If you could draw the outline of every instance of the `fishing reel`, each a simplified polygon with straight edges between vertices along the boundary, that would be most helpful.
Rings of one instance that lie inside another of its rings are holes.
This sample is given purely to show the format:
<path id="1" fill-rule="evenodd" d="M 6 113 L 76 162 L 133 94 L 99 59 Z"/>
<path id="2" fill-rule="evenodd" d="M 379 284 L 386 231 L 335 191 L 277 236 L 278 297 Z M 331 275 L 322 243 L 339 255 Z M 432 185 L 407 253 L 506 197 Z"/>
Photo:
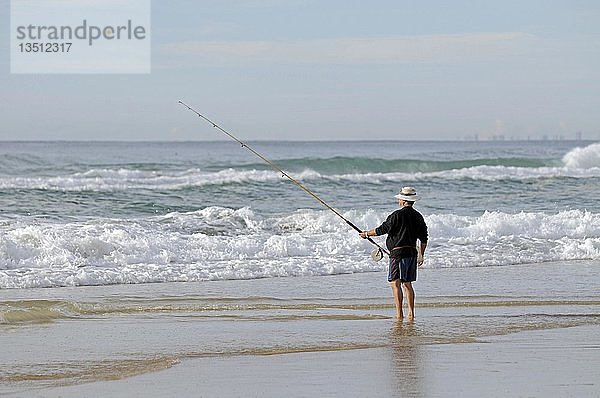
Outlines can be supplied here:
<path id="1" fill-rule="evenodd" d="M 370 253 L 372 260 L 376 262 L 380 261 L 383 257 L 383 253 L 381 249 L 382 248 L 377 247 Z"/>

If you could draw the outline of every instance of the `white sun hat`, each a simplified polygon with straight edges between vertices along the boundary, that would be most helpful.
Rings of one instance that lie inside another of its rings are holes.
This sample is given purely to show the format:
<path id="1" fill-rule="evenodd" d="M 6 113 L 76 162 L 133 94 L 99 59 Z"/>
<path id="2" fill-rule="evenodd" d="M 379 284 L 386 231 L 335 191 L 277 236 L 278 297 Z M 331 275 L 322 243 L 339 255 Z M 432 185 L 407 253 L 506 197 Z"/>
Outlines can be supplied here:
<path id="1" fill-rule="evenodd" d="M 407 201 L 414 201 L 412 202 L 419 200 L 420 198 L 417 194 L 416 189 L 413 187 L 403 187 L 398 194 L 394 196 L 395 198 L 400 199 Z"/>

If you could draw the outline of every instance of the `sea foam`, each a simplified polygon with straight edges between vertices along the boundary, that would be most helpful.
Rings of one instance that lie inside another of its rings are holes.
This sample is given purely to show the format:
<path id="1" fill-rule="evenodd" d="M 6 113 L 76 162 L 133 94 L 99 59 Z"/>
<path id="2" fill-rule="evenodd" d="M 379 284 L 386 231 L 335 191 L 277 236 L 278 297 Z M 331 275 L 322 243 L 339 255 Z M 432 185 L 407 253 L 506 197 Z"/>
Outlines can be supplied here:
<path id="1" fill-rule="evenodd" d="M 250 208 L 208 207 L 197 211 L 133 219 L 97 219 L 84 222 L 43 222 L 5 221 L 0 226 L 0 288 L 12 288 L 232 279 L 242 279 L 307 275 L 324 275 L 385 270 L 386 261 L 374 262 L 367 255 L 373 247 L 333 214 L 324 210 L 298 210 L 291 213 L 267 217 L 256 213 Z M 461 216 L 453 214 L 433 214 L 426 217 L 431 238 L 426 255 L 426 268 L 490 266 L 498 266 L 550 261 L 600 259 L 600 214 L 578 210 L 550 214 L 531 212 L 514 213 L 486 212 L 479 216 Z M 381 222 L 386 215 L 372 210 L 353 210 L 344 214 L 357 225 L 374 226 Z M 383 237 L 375 238 L 383 245 Z"/>
<path id="2" fill-rule="evenodd" d="M 0 177 L 0 189 L 29 189 L 63 191 L 95 191 L 104 192 L 123 191 L 135 189 L 160 190 L 178 190 L 197 187 L 253 183 L 276 183 L 284 181 L 280 173 L 269 170 L 251 170 L 229 169 L 213 172 L 190 169 L 182 171 L 145 171 L 121 169 L 115 170 L 104 169 L 53 177 Z M 518 181 L 553 178 L 574 178 L 583 179 L 600 177 L 600 167 L 583 168 L 572 165 L 577 164 L 593 164 L 593 155 L 581 156 L 566 156 L 565 167 L 550 167 L 480 166 L 432 172 L 409 172 L 325 174 L 309 169 L 293 174 L 294 178 L 301 181 L 348 182 L 379 184 L 398 181 L 451 180 L 471 180 L 492 181 L 511 180 Z"/>
<path id="3" fill-rule="evenodd" d="M 600 143 L 595 143 L 582 148 L 578 147 L 570 151 L 564 156 L 562 160 L 566 167 L 571 168 L 587 169 L 600 168 Z"/>

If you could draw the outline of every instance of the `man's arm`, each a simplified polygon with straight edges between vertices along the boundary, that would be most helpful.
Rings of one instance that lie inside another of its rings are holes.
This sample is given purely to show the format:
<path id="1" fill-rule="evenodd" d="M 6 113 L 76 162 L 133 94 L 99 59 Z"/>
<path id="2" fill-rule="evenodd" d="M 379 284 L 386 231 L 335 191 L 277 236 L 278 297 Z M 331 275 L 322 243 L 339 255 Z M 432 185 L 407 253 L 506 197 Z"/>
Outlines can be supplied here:
<path id="1" fill-rule="evenodd" d="M 363 231 L 359 233 L 359 236 L 364 239 L 371 236 L 376 236 L 385 235 L 389 230 L 389 226 L 390 222 L 389 221 L 392 215 L 391 215 L 378 227 L 374 228 L 370 230 Z"/>
<path id="2" fill-rule="evenodd" d="M 376 231 L 375 229 L 370 229 L 372 230 L 363 231 L 359 234 L 361 238 L 365 239 L 368 237 L 373 236 L 377 236 Z"/>

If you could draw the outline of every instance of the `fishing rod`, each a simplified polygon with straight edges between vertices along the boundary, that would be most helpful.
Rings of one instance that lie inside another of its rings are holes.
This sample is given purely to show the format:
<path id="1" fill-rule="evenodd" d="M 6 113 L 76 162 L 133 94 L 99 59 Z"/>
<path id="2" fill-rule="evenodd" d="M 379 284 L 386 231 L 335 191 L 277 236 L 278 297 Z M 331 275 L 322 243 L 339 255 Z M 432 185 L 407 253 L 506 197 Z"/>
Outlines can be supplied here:
<path id="1" fill-rule="evenodd" d="M 343 220 L 351 227 L 358 232 L 363 232 L 359 228 L 336 210 L 324 201 L 313 192 L 287 173 L 273 162 L 261 154 L 229 132 L 179 99 L 178 103 L 184 106 L 189 110 L 208 123 L 214 128 L 225 134 L 230 138 L 240 144 L 242 148 L 246 149 L 269 165 L 271 168 L 280 173 L 287 178 L 304 191 L 311 196 L 328 209 L 334 213 Z M 368 241 L 377 247 L 371 254 L 371 256 L 375 261 L 379 261 L 383 256 L 382 252 L 389 256 L 389 252 L 368 236 L 367 238 Z"/>

